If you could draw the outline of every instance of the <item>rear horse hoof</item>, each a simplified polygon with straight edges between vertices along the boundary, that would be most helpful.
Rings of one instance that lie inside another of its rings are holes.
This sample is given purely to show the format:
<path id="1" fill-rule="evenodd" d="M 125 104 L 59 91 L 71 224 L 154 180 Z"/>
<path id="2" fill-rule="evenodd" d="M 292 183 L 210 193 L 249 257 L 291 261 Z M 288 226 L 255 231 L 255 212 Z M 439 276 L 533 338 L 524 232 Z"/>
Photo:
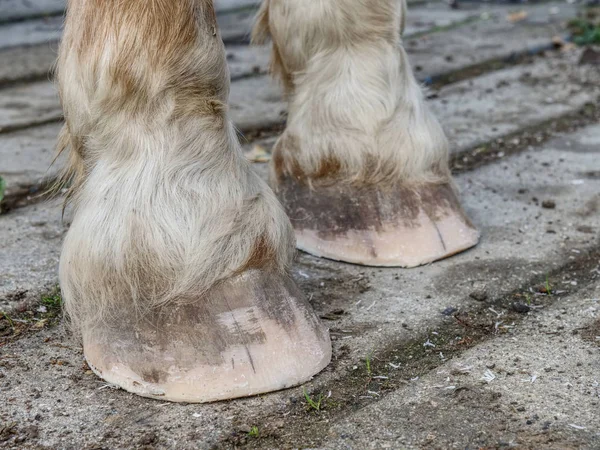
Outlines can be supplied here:
<path id="1" fill-rule="evenodd" d="M 288 178 L 278 185 L 278 194 L 295 229 L 298 248 L 313 255 L 334 260 L 370 266 L 415 267 L 448 257 L 475 246 L 479 240 L 479 233 L 465 214 L 450 184 L 432 184 L 384 186 L 355 186 L 351 184 L 320 184 L 312 188 Z"/>

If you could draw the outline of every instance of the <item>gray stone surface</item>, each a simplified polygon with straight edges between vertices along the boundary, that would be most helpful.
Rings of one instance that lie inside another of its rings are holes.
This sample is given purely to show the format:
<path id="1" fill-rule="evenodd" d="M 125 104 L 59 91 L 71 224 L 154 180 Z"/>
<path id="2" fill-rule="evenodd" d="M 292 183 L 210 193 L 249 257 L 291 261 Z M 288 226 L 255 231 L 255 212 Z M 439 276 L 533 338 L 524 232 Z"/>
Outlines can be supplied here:
<path id="1" fill-rule="evenodd" d="M 216 11 L 223 12 L 242 8 L 253 7 L 257 7 L 260 3 L 261 0 L 215 0 L 214 2 Z"/>
<path id="2" fill-rule="evenodd" d="M 351 412 L 350 401 L 366 401 L 394 411 L 405 411 L 404 399 L 414 399 L 429 408 L 451 408 L 455 398 L 444 397 L 448 385 L 436 370 L 424 376 L 424 383 L 411 382 L 380 404 L 366 386 L 353 388 L 356 399 L 344 397 L 349 372 L 362 369 L 367 354 L 395 359 L 384 352 L 394 348 L 401 358 L 409 342 L 417 340 L 419 347 L 436 340 L 453 319 L 441 313 L 448 308 L 467 311 L 474 308 L 488 309 L 469 297 L 471 292 L 485 290 L 491 301 L 517 289 L 525 291 L 545 274 L 561 268 L 573 258 L 597 246 L 600 180 L 588 172 L 598 158 L 599 125 L 574 135 L 565 136 L 539 149 L 514 156 L 457 178 L 467 211 L 484 235 L 479 247 L 456 257 L 414 270 L 375 269 L 346 265 L 301 255 L 294 268 L 294 275 L 320 316 L 335 316 L 330 323 L 336 362 L 305 389 L 333 393 L 330 401 Z M 199 406 L 169 405 L 110 390 L 79 366 L 82 359 L 79 347 L 59 328 L 28 335 L 4 347 L 2 371 L 11 374 L 0 381 L 8 401 L 0 405 L 0 416 L 17 423 L 19 431 L 32 424 L 39 428 L 40 442 L 47 446 L 82 445 L 100 441 L 107 445 L 136 445 L 147 433 L 154 432 L 161 447 L 193 448 L 228 447 L 227 439 L 243 425 L 272 429 L 281 420 L 291 430 L 288 439 L 298 439 L 297 426 L 324 427 L 325 435 L 304 437 L 305 446 L 313 442 L 327 447 L 344 444 L 342 434 L 363 440 L 354 448 L 362 448 L 363 441 L 390 439 L 384 424 L 379 437 L 374 430 L 363 436 L 343 421 L 344 415 L 331 410 L 331 419 L 320 418 L 297 407 L 303 396 L 301 388 L 240 401 Z M 43 211 L 37 220 L 47 221 L 45 225 L 32 225 L 37 212 L 25 209 L 0 218 L 2 225 L 11 221 L 8 253 L 0 261 L 10 260 L 12 268 L 2 267 L 0 272 L 21 270 L 20 279 L 39 286 L 39 280 L 51 279 L 55 269 L 31 273 L 37 255 L 48 255 L 43 266 L 49 268 L 57 254 L 60 238 L 59 209 Z M 437 436 L 431 426 L 462 427 L 464 433 L 457 438 L 459 443 L 476 431 L 457 419 L 474 420 L 490 399 L 484 390 L 480 400 L 478 390 L 471 401 L 477 410 L 455 409 L 455 413 L 428 419 L 424 407 L 415 412 L 381 422 L 394 429 L 393 438 L 408 444 L 422 445 L 431 433 L 441 442 L 450 442 L 457 435 Z M 596 410 L 591 396 L 579 402 L 579 414 L 572 416 L 575 425 L 593 427 L 596 419 L 582 420 Z M 551 278 L 554 288 L 564 291 L 575 289 L 572 278 Z M 502 307 L 490 303 L 490 322 L 507 313 Z M 377 413 L 356 413 L 357 421 L 364 420 L 365 434 L 373 422 L 366 419 Z M 21 255 L 24 232 L 31 233 L 28 257 Z M 561 428 L 572 412 L 571 402 L 561 410 Z M 556 209 L 543 209 L 538 202 L 553 199 Z M 580 353 L 572 352 L 565 366 L 581 359 Z M 468 381 L 480 376 L 481 364 L 477 363 Z M 507 364 L 500 354 L 491 358 L 498 366 Z M 590 449 L 595 436 L 581 434 Z M 528 357 L 531 347 L 523 347 L 522 357 Z M 515 389 L 514 402 L 524 399 Z M 530 366 L 532 373 L 538 370 L 539 361 Z M 285 440 L 286 433 L 278 431 L 279 439 Z M 418 423 L 411 422 L 410 417 L 421 417 Z M 488 354 L 484 346 L 478 355 Z M 518 432 L 509 427 L 507 435 Z M 510 330 L 510 321 L 501 330 Z M 568 357 L 564 351 L 555 357 Z M 516 374 L 519 380 L 528 374 Z"/>
<path id="3" fill-rule="evenodd" d="M 20 82 L 43 79 L 49 80 L 51 67 L 55 63 L 58 52 L 58 42 L 50 42 L 38 45 L 25 47 L 17 47 L 0 49 L 0 60 L 9 62 L 10 63 L 0 65 L 0 88 L 9 83 Z"/>
<path id="4" fill-rule="evenodd" d="M 0 3 L 0 22 L 5 22 L 17 20 L 21 20 L 42 15 L 60 15 L 64 10 L 66 6 L 66 0 L 2 0 Z M 219 12 L 224 12 L 241 8 L 254 7 L 260 3 L 260 0 L 215 0 L 215 9 Z"/>
<path id="5" fill-rule="evenodd" d="M 7 196 L 14 190 L 39 184 L 45 180 L 53 178 L 60 166 L 60 162 L 52 166 L 55 153 L 55 143 L 62 124 L 52 124 L 0 135 L 0 174 L 5 180 L 7 184 Z"/>
<path id="6" fill-rule="evenodd" d="M 62 110 L 59 103 L 56 88 L 48 82 L 38 82 L 25 85 L 7 88 L 0 91 L 0 133 L 9 131 L 23 127 L 46 123 L 51 120 L 59 120 L 62 116 Z"/>
<path id="7" fill-rule="evenodd" d="M 39 44 L 55 43 L 59 41 L 62 34 L 62 27 L 64 20 L 63 15 L 56 15 L 42 18 L 37 18 L 25 21 L 11 22 L 0 24 L 0 49 L 15 47 L 24 47 Z M 235 40 L 249 33 L 251 29 L 255 12 L 255 9 L 244 9 L 239 11 L 228 11 L 218 15 L 219 26 L 222 37 L 225 41 Z"/>
<path id="8" fill-rule="evenodd" d="M 591 66 L 578 66 L 579 52 L 575 51 L 565 54 L 558 54 L 539 59 L 535 62 L 495 72 L 470 80 L 445 86 L 432 101 L 432 109 L 441 120 L 455 151 L 471 147 L 477 143 L 483 143 L 527 127 L 531 127 L 553 118 L 578 110 L 588 103 L 597 104 L 600 94 L 600 74 Z"/>
<path id="9" fill-rule="evenodd" d="M 438 92 L 431 92 L 430 104 L 432 109 L 448 133 L 453 151 L 458 152 L 484 142 L 577 110 L 589 102 L 597 103 L 600 93 L 599 74 L 592 66 L 577 66 L 579 51 L 563 54 L 553 54 L 537 59 L 532 63 L 497 71 L 472 79 L 446 86 Z M 231 116 L 238 127 L 243 131 L 259 128 L 268 128 L 283 122 L 287 105 L 281 100 L 280 89 L 274 81 L 269 82 L 260 78 L 250 78 L 233 83 L 230 98 Z"/>
<path id="10" fill-rule="evenodd" d="M 499 136 L 518 128 L 578 109 L 587 102 L 596 101 L 599 92 L 598 73 L 592 66 L 577 66 L 578 51 L 562 54 L 556 54 L 536 60 L 533 65 L 523 65 L 491 73 L 475 79 L 454 84 L 444 88 L 432 102 L 432 109 L 445 125 L 457 148 L 464 148 L 464 143 Z M 230 110 L 233 121 L 240 130 L 245 131 L 261 128 L 269 128 L 285 122 L 286 104 L 282 99 L 280 86 L 267 76 L 241 79 L 231 84 Z M 47 82 L 37 82 L 22 86 L 6 88 L 1 91 L 3 95 L 0 105 L 0 129 L 39 123 L 52 119 L 58 120 L 62 115 L 54 86 Z M 454 122 L 465 116 L 470 117 L 479 124 L 470 123 L 464 128 Z M 489 119 L 491 114 L 500 115 L 492 123 Z M 514 97 L 511 102 L 504 101 L 509 97 Z"/>
<path id="11" fill-rule="evenodd" d="M 5 310 L 15 306 L 24 299 L 31 298 L 37 298 L 41 294 L 57 286 L 57 265 L 62 238 L 67 229 L 61 218 L 61 210 L 59 200 L 46 204 L 38 204 L 21 209 L 14 213 L 0 216 L 0 228 L 2 232 L 2 245 L 0 249 L 0 310 Z"/>
<path id="12" fill-rule="evenodd" d="M 383 400 L 352 414 L 332 426 L 327 448 L 343 449 L 352 448 L 485 448 L 511 447 L 522 448 L 591 449 L 600 447 L 600 416 L 596 411 L 600 395 L 600 357 L 598 350 L 600 336 L 586 330 L 600 332 L 594 325 L 600 318 L 600 287 L 597 283 L 593 288 L 563 299 L 557 304 L 537 309 L 531 313 L 518 325 L 508 324 L 498 332 L 498 336 L 445 363 L 425 376 L 409 383 Z"/>
<path id="13" fill-rule="evenodd" d="M 417 70 L 416 74 L 422 81 L 470 66 L 493 60 L 508 60 L 518 55 L 533 54 L 551 46 L 553 38 L 561 38 L 567 35 L 566 23 L 577 15 L 578 7 L 568 3 L 556 3 L 545 3 L 523 7 L 512 7 L 491 13 L 489 19 L 476 21 L 459 28 L 442 33 L 434 33 L 414 38 L 407 36 L 406 47 L 413 65 Z M 526 11 L 527 16 L 524 20 L 515 22 L 510 20 L 510 12 Z"/>
<path id="14" fill-rule="evenodd" d="M 2 0 L 0 3 L 0 23 L 17 20 L 21 20 L 33 17 L 46 16 L 61 14 L 64 9 L 66 3 L 65 0 Z"/>
<path id="15" fill-rule="evenodd" d="M 14 47 L 19 47 L 40 44 L 44 44 L 58 40 L 62 33 L 62 28 L 63 20 L 62 16 L 53 16 L 48 18 L 36 19 L 23 22 L 7 23 L 0 26 L 0 49 Z"/>

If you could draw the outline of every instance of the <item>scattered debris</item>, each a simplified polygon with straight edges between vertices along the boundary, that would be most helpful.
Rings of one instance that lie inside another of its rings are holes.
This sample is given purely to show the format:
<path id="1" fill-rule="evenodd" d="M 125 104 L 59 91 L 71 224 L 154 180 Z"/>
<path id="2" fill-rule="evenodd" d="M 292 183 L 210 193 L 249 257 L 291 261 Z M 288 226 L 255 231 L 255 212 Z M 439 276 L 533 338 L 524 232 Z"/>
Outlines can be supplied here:
<path id="1" fill-rule="evenodd" d="M 104 384 L 97 389 L 100 390 L 109 389 L 114 390 L 118 390 L 121 388 L 118 386 L 113 384 L 107 383 Z"/>
<path id="2" fill-rule="evenodd" d="M 477 301 L 483 302 L 483 301 L 487 300 L 488 296 L 487 292 L 483 290 L 479 290 L 481 291 L 475 291 L 469 294 L 469 297 Z"/>
<path id="3" fill-rule="evenodd" d="M 528 17 L 528 13 L 526 11 L 522 10 L 517 12 L 512 13 L 507 16 L 507 20 L 512 23 L 515 23 L 520 22 L 524 20 Z"/>
<path id="4" fill-rule="evenodd" d="M 258 144 L 255 144 L 250 151 L 246 152 L 245 156 L 249 161 L 257 163 L 265 163 L 271 161 L 271 155 L 267 152 L 265 148 Z"/>
<path id="5" fill-rule="evenodd" d="M 453 307 L 448 307 L 442 311 L 442 315 L 449 316 L 450 316 L 456 312 L 458 311 L 458 309 Z"/>
<path id="6" fill-rule="evenodd" d="M 491 382 L 496 379 L 496 375 L 490 370 L 488 369 L 480 379 L 480 380 L 484 381 L 489 384 Z"/>
<path id="7" fill-rule="evenodd" d="M 523 379 L 522 382 L 527 383 L 534 383 L 537 379 L 538 375 L 536 374 L 532 375 L 530 375 L 530 377 Z"/>
<path id="8" fill-rule="evenodd" d="M 522 302 L 514 302 L 512 305 L 513 310 L 518 313 L 522 314 L 527 313 L 531 310 L 530 306 Z"/>
<path id="9" fill-rule="evenodd" d="M 547 209 L 554 209 L 556 208 L 556 204 L 555 201 L 551 200 L 544 200 L 541 204 L 542 208 Z"/>

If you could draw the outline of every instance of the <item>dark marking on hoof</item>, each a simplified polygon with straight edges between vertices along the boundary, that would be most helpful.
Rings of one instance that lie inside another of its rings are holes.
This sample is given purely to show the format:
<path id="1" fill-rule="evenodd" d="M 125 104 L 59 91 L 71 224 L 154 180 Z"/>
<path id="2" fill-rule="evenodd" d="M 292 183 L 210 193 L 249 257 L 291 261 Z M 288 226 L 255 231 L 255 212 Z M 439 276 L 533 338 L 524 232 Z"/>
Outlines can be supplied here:
<path id="1" fill-rule="evenodd" d="M 383 186 L 375 185 L 357 186 L 345 183 L 334 183 L 318 184 L 312 187 L 288 177 L 280 179 L 276 191 L 295 229 L 299 248 L 312 254 L 336 260 L 367 265 L 413 267 L 447 257 L 474 246 L 478 242 L 479 234 L 464 212 L 450 183 Z"/>
<path id="2" fill-rule="evenodd" d="M 220 284 L 201 297 L 178 304 L 165 305 L 136 320 L 134 309 L 123 311 L 121 317 L 90 330 L 84 330 L 84 350 L 91 367 L 106 380 L 134 393 L 151 397 L 160 396 L 168 400 L 191 402 L 204 402 L 259 394 L 299 384 L 311 378 L 329 363 L 331 355 L 329 334 L 288 275 L 252 270 Z"/>

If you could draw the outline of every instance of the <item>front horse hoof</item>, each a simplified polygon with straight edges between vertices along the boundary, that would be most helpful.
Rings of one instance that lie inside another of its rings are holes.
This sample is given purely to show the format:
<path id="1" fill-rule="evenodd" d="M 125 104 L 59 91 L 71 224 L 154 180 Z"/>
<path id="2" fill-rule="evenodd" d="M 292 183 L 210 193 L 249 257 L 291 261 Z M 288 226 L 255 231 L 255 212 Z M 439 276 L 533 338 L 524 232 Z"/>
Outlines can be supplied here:
<path id="1" fill-rule="evenodd" d="M 349 184 L 319 184 L 312 188 L 289 177 L 278 184 L 278 194 L 295 230 L 298 248 L 313 255 L 334 260 L 370 266 L 395 267 L 415 267 L 448 257 L 475 246 L 479 240 L 479 233 L 465 214 L 450 184 L 430 184 L 398 185 L 390 187 L 376 185 L 360 186 Z"/>
<path id="2" fill-rule="evenodd" d="M 103 379 L 130 392 L 146 397 L 177 402 L 199 403 L 250 396 L 286 388 L 306 382 L 328 365 L 331 358 L 331 346 L 328 332 L 322 325 L 291 279 L 281 275 L 258 270 L 252 270 L 218 285 L 196 300 L 164 306 L 136 319 L 134 311 L 125 311 L 117 317 L 112 317 L 101 325 L 83 331 L 85 357 L 92 370 Z"/>

